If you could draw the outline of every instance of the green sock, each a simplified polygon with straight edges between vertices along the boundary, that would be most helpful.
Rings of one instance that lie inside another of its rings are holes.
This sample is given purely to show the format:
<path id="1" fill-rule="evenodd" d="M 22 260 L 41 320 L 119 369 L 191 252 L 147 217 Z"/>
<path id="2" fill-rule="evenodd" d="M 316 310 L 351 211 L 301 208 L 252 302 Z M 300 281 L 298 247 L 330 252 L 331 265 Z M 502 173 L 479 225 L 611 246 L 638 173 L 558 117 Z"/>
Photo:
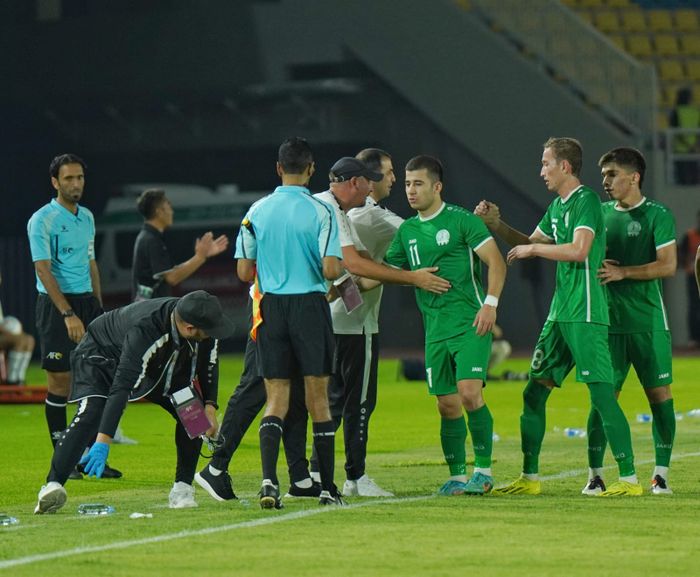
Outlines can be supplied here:
<path id="1" fill-rule="evenodd" d="M 657 404 L 651 404 L 650 407 L 653 415 L 652 428 L 655 450 L 655 464 L 658 466 L 669 467 L 671 455 L 675 435 L 676 425 L 673 400 L 672 398 Z"/>
<path id="2" fill-rule="evenodd" d="M 471 433 L 473 447 L 475 458 L 475 467 L 480 468 L 488 468 L 491 466 L 493 442 L 493 418 L 487 406 L 483 406 L 471 412 L 467 412 L 469 433 Z"/>
<path id="3" fill-rule="evenodd" d="M 450 471 L 450 476 L 461 475 L 466 475 L 466 452 L 465 445 L 467 434 L 467 428 L 464 416 L 454 419 L 450 419 L 442 418 L 440 435 L 443 452 Z"/>
<path id="4" fill-rule="evenodd" d="M 523 413 L 520 420 L 521 426 L 521 446 L 524 458 L 523 463 L 523 473 L 528 474 L 538 474 L 538 467 L 539 455 L 544 437 L 546 425 L 546 402 L 551 390 L 530 378 L 523 392 Z"/>
<path id="5" fill-rule="evenodd" d="M 618 464 L 620 477 L 635 476 L 634 459 L 632 448 L 630 429 L 626 418 L 615 397 L 613 384 L 609 383 L 595 382 L 597 383 L 588 383 L 592 407 L 600 413 L 605 434 L 609 442 L 613 456 Z"/>
<path id="6" fill-rule="evenodd" d="M 588 459 L 589 467 L 593 469 L 602 468 L 607 442 L 600 413 L 591 406 L 587 424 L 588 450 Z"/>

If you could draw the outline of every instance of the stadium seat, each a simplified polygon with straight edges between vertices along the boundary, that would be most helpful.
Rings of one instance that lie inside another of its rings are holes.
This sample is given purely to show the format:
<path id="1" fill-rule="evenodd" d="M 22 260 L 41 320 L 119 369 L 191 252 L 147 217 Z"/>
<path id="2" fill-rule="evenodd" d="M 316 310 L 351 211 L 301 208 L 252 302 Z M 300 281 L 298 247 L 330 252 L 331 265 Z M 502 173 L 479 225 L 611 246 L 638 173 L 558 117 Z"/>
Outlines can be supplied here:
<path id="1" fill-rule="evenodd" d="M 617 34 L 613 34 L 608 36 L 609 40 L 618 47 L 621 51 L 626 51 L 625 45 L 625 41 L 623 36 Z"/>
<path id="2" fill-rule="evenodd" d="M 604 6 L 603 0 L 578 0 L 578 6 L 581 8 L 600 8 Z"/>
<path id="3" fill-rule="evenodd" d="M 689 31 L 700 31 L 700 19 L 698 14 L 698 10 L 684 9 L 680 9 L 675 11 L 674 12 L 674 19 L 675 29 L 680 32 Z"/>
<path id="4" fill-rule="evenodd" d="M 632 4 L 632 0 L 606 0 L 605 5 L 609 8 L 629 8 Z"/>
<path id="5" fill-rule="evenodd" d="M 673 24 L 670 11 L 654 9 L 648 11 L 648 25 L 650 30 L 654 32 L 668 32 L 673 30 Z"/>
<path id="6" fill-rule="evenodd" d="M 655 34 L 654 39 L 655 54 L 658 56 L 677 56 L 679 53 L 678 43 L 675 36 L 668 34 Z"/>
<path id="7" fill-rule="evenodd" d="M 619 30 L 620 25 L 617 13 L 615 11 L 607 10 L 599 11 L 594 14 L 594 24 L 597 29 L 605 33 L 616 32 Z"/>
<path id="8" fill-rule="evenodd" d="M 633 56 L 640 58 L 650 58 L 653 54 L 652 46 L 648 36 L 644 34 L 636 34 L 628 36 L 626 43 L 627 51 Z"/>
<path id="9" fill-rule="evenodd" d="M 593 19 L 591 14 L 590 11 L 582 10 L 577 10 L 576 12 L 580 19 L 587 24 L 592 25 L 593 25 Z"/>
<path id="10" fill-rule="evenodd" d="M 685 33 L 680 38 L 680 51 L 683 56 L 700 56 L 700 34 L 696 32 L 697 33 Z"/>
<path id="11" fill-rule="evenodd" d="M 685 81 L 685 74 L 681 62 L 677 60 L 661 60 L 658 64 L 658 70 L 660 79 L 665 82 L 680 81 Z"/>
<path id="12" fill-rule="evenodd" d="M 471 9 L 471 4 L 470 0 L 455 0 L 455 3 L 461 8 L 466 11 L 470 11 Z"/>
<path id="13" fill-rule="evenodd" d="M 624 32 L 646 32 L 646 21 L 643 11 L 635 8 L 625 10 L 621 11 L 621 27 Z"/>
<path id="14" fill-rule="evenodd" d="M 700 106 L 700 83 L 696 83 L 692 85 L 693 102 L 694 104 Z"/>
<path id="15" fill-rule="evenodd" d="M 687 76 L 691 81 L 700 81 L 700 60 L 694 59 L 696 60 L 689 60 L 686 62 Z"/>
<path id="16" fill-rule="evenodd" d="M 664 131 L 669 128 L 669 121 L 667 115 L 661 111 L 657 114 L 656 121 L 657 130 Z"/>

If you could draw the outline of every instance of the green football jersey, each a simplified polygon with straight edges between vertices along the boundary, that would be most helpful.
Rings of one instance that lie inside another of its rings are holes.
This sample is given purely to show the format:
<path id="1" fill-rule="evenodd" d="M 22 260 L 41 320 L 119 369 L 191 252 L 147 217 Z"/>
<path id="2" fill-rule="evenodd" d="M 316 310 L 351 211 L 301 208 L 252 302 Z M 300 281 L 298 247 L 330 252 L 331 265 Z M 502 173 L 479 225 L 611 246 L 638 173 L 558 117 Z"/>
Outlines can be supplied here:
<path id="1" fill-rule="evenodd" d="M 660 203 L 645 198 L 637 206 L 627 209 L 616 207 L 616 201 L 603 203 L 603 215 L 607 233 L 607 247 L 606 258 L 618 261 L 621 266 L 634 266 L 647 264 L 656 260 L 656 250 L 676 243 L 675 220 L 670 211 Z M 669 330 L 668 320 L 663 300 L 662 279 L 640 280 L 624 279 L 606 284 L 608 295 L 611 333 L 632 333 L 662 330 Z"/>
<path id="2" fill-rule="evenodd" d="M 472 325 L 477 312 L 482 306 L 484 295 L 481 278 L 481 262 L 474 252 L 492 237 L 484 223 L 474 214 L 459 206 L 444 203 L 440 210 L 429 218 L 423 219 L 418 215 L 405 221 L 399 228 L 385 257 L 386 262 L 397 267 L 414 270 L 426 267 L 439 267 L 437 275 L 449 281 L 452 285 L 449 291 L 443 294 L 437 294 L 416 288 L 416 299 L 424 321 L 427 342 L 435 342 L 461 334 Z"/>
<path id="3" fill-rule="evenodd" d="M 575 231 L 580 228 L 588 229 L 593 232 L 594 238 L 587 258 L 582 262 L 557 261 L 555 291 L 547 320 L 562 322 L 587 322 L 609 324 L 607 300 L 605 291 L 597 278 L 597 272 L 604 257 L 605 247 L 605 230 L 602 217 L 601 202 L 596 192 L 582 184 L 564 199 L 558 196 L 549 206 L 537 228 L 558 245 L 572 243 Z"/>

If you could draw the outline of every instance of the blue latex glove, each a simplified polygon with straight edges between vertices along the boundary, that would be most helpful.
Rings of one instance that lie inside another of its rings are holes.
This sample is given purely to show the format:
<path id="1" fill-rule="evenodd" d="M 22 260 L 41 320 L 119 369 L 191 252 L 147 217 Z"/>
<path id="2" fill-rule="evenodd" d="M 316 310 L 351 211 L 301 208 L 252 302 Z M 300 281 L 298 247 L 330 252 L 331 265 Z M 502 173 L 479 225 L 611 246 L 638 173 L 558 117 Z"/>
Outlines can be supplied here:
<path id="1" fill-rule="evenodd" d="M 99 442 L 95 442 L 88 452 L 88 454 L 83 456 L 79 464 L 83 465 L 85 474 L 89 477 L 93 476 L 100 479 L 104 471 L 108 454 L 111 446 L 107 443 Z"/>

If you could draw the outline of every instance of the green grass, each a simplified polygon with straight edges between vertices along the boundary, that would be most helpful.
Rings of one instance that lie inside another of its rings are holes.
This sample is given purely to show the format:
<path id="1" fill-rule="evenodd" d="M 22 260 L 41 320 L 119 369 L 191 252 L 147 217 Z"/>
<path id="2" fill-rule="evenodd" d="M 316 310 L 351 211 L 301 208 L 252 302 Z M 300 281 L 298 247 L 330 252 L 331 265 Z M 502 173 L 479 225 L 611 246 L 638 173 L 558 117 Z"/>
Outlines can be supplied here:
<path id="1" fill-rule="evenodd" d="M 222 504 L 197 491 L 198 510 L 168 510 L 167 496 L 172 483 L 175 461 L 172 418 L 159 408 L 145 403 L 130 405 L 122 422 L 128 435 L 139 440 L 138 446 L 113 446 L 109 462 L 126 473 L 122 480 L 85 480 L 68 482 L 69 503 L 56 515 L 32 516 L 36 494 L 45 477 L 51 454 L 41 405 L 0 405 L 0 510 L 20 519 L 20 525 L 0 528 L 0 575 L 70 577 L 80 574 L 108 576 L 223 575 L 345 576 L 452 575 L 694 575 L 697 565 L 697 515 L 700 487 L 700 418 L 685 417 L 678 424 L 672 476 L 673 496 L 610 500 L 579 495 L 586 478 L 586 440 L 564 436 L 564 427 L 585 427 L 588 403 L 586 387 L 569 381 L 550 397 L 546 438 L 541 461 L 544 494 L 537 497 L 440 498 L 432 496 L 447 475 L 439 444 L 439 417 L 423 383 L 396 381 L 396 361 L 381 363 L 379 404 L 372 421 L 368 471 L 380 484 L 396 493 L 396 500 L 352 499 L 348 509 L 319 509 L 314 502 L 287 502 L 284 511 L 260 511 L 255 497 L 261 478 L 256 426 L 251 429 L 232 461 L 231 472 L 239 501 Z M 485 391 L 500 439 L 494 446 L 496 484 L 508 482 L 520 472 L 519 419 L 523 382 L 493 382 Z M 639 384 L 631 376 L 623 392 L 622 405 L 630 418 L 640 478 L 646 487 L 654 464 L 649 423 L 636 423 L 635 414 L 649 412 Z M 700 406 L 700 391 L 696 385 L 700 359 L 678 358 L 674 365 L 676 410 L 683 413 Z M 225 404 L 241 370 L 240 358 L 228 357 L 222 363 L 221 405 Z M 82 518 L 76 514 L 78 504 L 103 501 L 116 507 L 116 514 L 101 518 Z M 336 478 L 343 482 L 341 437 L 337 440 Z M 504 368 L 524 370 L 527 360 L 509 360 Z M 2 563 L 33 556 L 32 562 L 9 567 Z M 131 512 L 152 513 L 153 518 L 129 519 Z M 32 382 L 43 382 L 42 372 L 33 367 Z M 606 477 L 613 480 L 617 473 L 611 466 Z M 280 478 L 287 481 L 281 457 Z"/>

